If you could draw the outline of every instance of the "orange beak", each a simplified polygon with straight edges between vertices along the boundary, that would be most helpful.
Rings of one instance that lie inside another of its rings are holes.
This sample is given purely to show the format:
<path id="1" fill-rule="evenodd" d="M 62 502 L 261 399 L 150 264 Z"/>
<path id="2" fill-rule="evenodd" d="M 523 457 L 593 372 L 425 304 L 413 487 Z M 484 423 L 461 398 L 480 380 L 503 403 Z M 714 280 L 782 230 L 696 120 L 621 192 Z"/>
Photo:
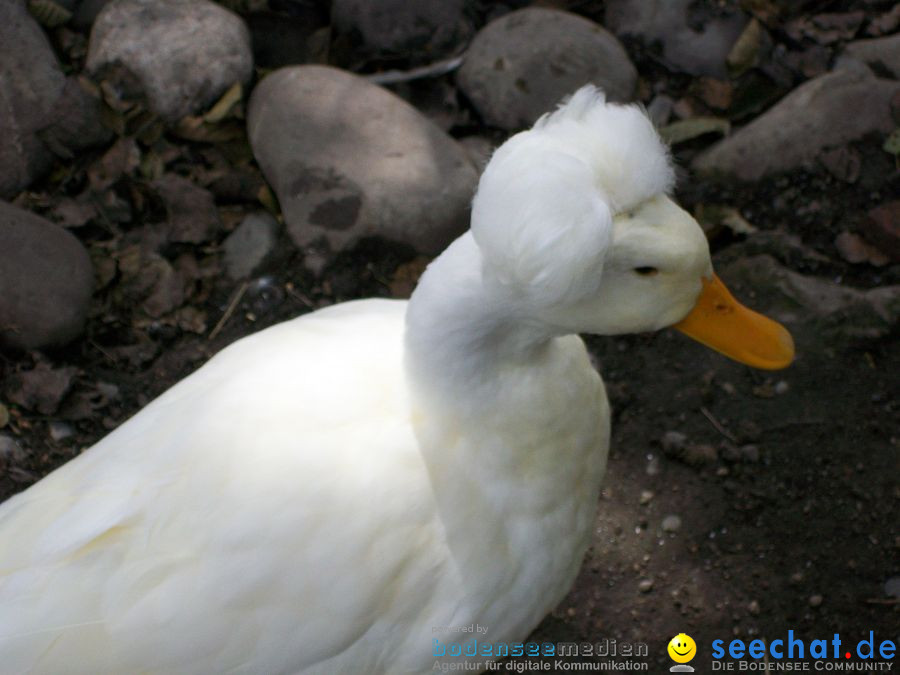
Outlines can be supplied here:
<path id="1" fill-rule="evenodd" d="M 718 277 L 713 275 L 712 280 L 703 278 L 703 288 L 695 306 L 687 316 L 672 327 L 703 344 L 737 361 L 756 368 L 771 370 L 781 369 L 790 365 L 794 357 L 794 344 L 790 333 L 780 324 L 743 306 L 736 300 Z"/>

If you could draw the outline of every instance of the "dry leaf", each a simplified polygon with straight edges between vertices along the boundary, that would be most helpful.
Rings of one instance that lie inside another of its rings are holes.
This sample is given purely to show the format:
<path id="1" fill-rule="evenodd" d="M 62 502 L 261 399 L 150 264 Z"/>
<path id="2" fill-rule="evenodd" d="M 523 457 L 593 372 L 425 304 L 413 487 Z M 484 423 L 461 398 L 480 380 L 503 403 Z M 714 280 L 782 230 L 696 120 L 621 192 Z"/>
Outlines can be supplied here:
<path id="1" fill-rule="evenodd" d="M 64 7 L 51 0 L 28 0 L 28 10 L 37 21 L 44 27 L 48 29 L 53 29 L 66 23 L 72 18 L 72 13 Z"/>
<path id="2" fill-rule="evenodd" d="M 843 259 L 853 264 L 864 263 L 868 263 L 876 267 L 881 267 L 886 265 L 890 262 L 889 258 L 876 248 L 857 235 L 843 230 L 836 238 L 834 242 L 835 246 Z"/>
<path id="3" fill-rule="evenodd" d="M 280 215 L 280 209 L 276 197 L 268 185 L 263 185 L 258 189 L 257 197 L 262 205 L 271 213 L 276 216 Z"/>
<path id="4" fill-rule="evenodd" d="M 202 118 L 206 123 L 213 124 L 220 122 L 227 117 L 238 103 L 242 100 L 243 94 L 243 88 L 240 82 L 235 82 L 226 92 Z"/>
<path id="5" fill-rule="evenodd" d="M 74 199 L 64 198 L 50 213 L 52 219 L 58 224 L 64 227 L 71 228 L 75 228 L 83 226 L 97 216 L 97 209 L 94 204 L 86 201 L 79 201 Z"/>
<path id="6" fill-rule="evenodd" d="M 419 279 L 425 269 L 431 261 L 429 258 L 420 256 L 409 262 L 400 265 L 396 270 L 389 284 L 392 297 L 399 298 L 409 298 L 416 286 Z"/>
<path id="7" fill-rule="evenodd" d="M 717 133 L 724 136 L 730 132 L 730 124 L 727 119 L 712 117 L 696 117 L 674 122 L 660 129 L 659 133 L 666 142 L 673 145 L 687 141 L 709 133 Z"/>
<path id="8" fill-rule="evenodd" d="M 758 64 L 763 30 L 761 23 L 754 17 L 748 24 L 731 49 L 726 59 L 726 63 L 733 76 L 738 76 Z"/>
<path id="9" fill-rule="evenodd" d="M 78 368 L 72 367 L 52 368 L 46 361 L 39 361 L 33 369 L 14 374 L 8 380 L 6 390 L 8 400 L 24 408 L 46 415 L 52 415 L 58 410 L 60 403 L 71 387 L 74 379 L 78 373 Z"/>
<path id="10" fill-rule="evenodd" d="M 117 183 L 123 176 L 132 174 L 140 165 L 141 159 L 141 153 L 133 138 L 120 138 L 101 158 L 93 163 L 88 169 L 88 177 L 91 188 L 98 193 Z"/>
<path id="11" fill-rule="evenodd" d="M 207 124 L 202 117 L 192 116 L 186 116 L 177 123 L 173 130 L 175 135 L 185 140 L 197 142 L 218 143 L 239 139 L 245 136 L 243 125 L 233 122 L 214 124 Z"/>
<path id="12" fill-rule="evenodd" d="M 706 204 L 701 203 L 696 206 L 694 216 L 708 236 L 715 236 L 724 226 L 736 234 L 748 235 L 757 232 L 757 228 L 747 221 L 736 208 L 728 205 Z"/>

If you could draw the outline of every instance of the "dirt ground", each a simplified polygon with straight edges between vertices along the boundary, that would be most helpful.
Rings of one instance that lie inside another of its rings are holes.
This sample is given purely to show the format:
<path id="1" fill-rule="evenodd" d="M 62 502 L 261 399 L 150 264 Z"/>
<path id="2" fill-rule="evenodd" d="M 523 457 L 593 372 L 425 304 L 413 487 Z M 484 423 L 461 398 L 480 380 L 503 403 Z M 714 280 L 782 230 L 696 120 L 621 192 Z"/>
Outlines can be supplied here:
<path id="1" fill-rule="evenodd" d="M 841 340 L 788 320 L 797 342 L 797 362 L 784 372 L 764 373 L 735 364 L 671 331 L 615 338 L 586 338 L 606 382 L 614 412 L 612 448 L 593 541 L 576 584 L 561 605 L 537 629 L 530 640 L 555 642 L 611 640 L 648 643 L 650 671 L 668 670 L 665 644 L 678 632 L 688 632 L 701 648 L 697 672 L 707 671 L 706 649 L 713 639 L 784 639 L 789 629 L 809 640 L 838 633 L 855 643 L 873 630 L 877 639 L 900 640 L 900 602 L 886 594 L 885 582 L 900 575 L 898 373 L 900 346 L 896 333 L 874 339 Z M 194 332 L 177 321 L 137 319 L 134 306 L 114 283 L 99 290 L 84 338 L 53 354 L 0 354 L 0 375 L 8 394 L 18 374 L 41 363 L 73 368 L 70 386 L 54 412 L 45 414 L 10 404 L 8 432 L 21 447 L 0 456 L 0 500 L 16 493 L 86 448 L 230 342 L 269 325 L 336 302 L 360 297 L 405 295 L 425 261 L 406 248 L 368 239 L 330 263 L 318 279 L 303 267 L 301 258 L 284 235 L 274 258 L 246 285 L 226 280 L 216 251 L 170 250 L 167 257 L 188 253 L 201 262 L 188 305 L 205 318 L 204 330 Z M 851 186 L 821 169 L 797 171 L 750 185 L 682 180 L 676 196 L 689 211 L 704 203 L 729 203 L 760 230 L 794 234 L 813 255 L 793 259 L 788 251 L 770 251 L 787 268 L 862 289 L 900 283 L 900 268 L 846 263 L 834 248 L 834 237 L 872 205 L 874 190 L 886 197 L 900 188 L 898 172 L 875 138 L 856 144 L 864 160 L 861 179 Z M 725 231 L 711 235 L 718 268 L 752 252 L 747 237 Z M 755 288 L 726 273 L 724 279 L 740 299 L 763 313 L 774 306 L 770 288 Z M 173 169 L 204 161 L 201 149 L 185 146 Z M 631 53 L 645 79 L 653 77 L 656 67 Z M 697 148 L 687 143 L 675 157 L 684 166 Z M 102 241 L 105 234 L 88 229 L 78 232 L 86 241 Z M 241 215 L 249 205 L 226 206 Z M 87 158 L 73 170 L 85 171 Z"/>

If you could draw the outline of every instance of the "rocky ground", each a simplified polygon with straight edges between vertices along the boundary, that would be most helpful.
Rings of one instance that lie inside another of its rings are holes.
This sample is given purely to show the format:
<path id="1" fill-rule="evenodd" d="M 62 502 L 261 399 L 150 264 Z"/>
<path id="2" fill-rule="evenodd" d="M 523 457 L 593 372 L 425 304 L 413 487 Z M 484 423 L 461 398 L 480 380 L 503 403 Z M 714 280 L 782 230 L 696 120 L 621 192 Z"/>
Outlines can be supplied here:
<path id="1" fill-rule="evenodd" d="M 493 147 L 587 81 L 602 85 L 614 100 L 642 102 L 671 145 L 679 167 L 678 198 L 707 229 L 719 273 L 741 299 L 787 324 L 797 340 L 798 362 L 786 371 L 767 375 L 738 366 L 670 332 L 588 341 L 607 382 L 615 413 L 612 452 L 593 545 L 574 590 L 532 637 L 540 641 L 647 641 L 655 668 L 669 667 L 663 646 L 676 632 L 689 632 L 703 649 L 714 639 L 784 638 L 789 628 L 808 637 L 898 639 L 900 600 L 897 371 L 900 300 L 900 7 L 887 0 L 812 2 L 805 0 L 563 0 L 490 2 L 475 0 L 157 0 L 9 0 L 0 5 L 0 340 L 0 499 L 17 492 L 83 450 L 231 341 L 268 325 L 341 300 L 377 295 L 406 298 L 427 261 L 465 228 L 468 204 L 481 166 Z"/>

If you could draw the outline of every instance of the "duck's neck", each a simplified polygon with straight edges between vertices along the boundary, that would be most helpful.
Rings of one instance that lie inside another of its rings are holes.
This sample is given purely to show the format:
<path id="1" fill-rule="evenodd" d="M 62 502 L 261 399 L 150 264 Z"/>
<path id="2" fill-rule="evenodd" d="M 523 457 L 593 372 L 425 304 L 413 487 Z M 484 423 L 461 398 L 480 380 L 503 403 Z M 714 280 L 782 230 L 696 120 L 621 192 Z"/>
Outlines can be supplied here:
<path id="1" fill-rule="evenodd" d="M 525 366 L 538 364 L 555 335 L 547 327 L 528 321 L 513 301 L 493 289 L 483 278 L 481 254 L 470 233 L 466 233 L 452 244 L 426 271 L 410 301 L 406 319 L 406 365 L 411 384 L 418 394 L 465 415 L 466 409 L 481 410 L 495 397 L 499 374 Z"/>
<path id="2" fill-rule="evenodd" d="M 499 588 L 505 589 L 523 617 L 520 629 L 530 629 L 567 588 L 589 538 L 599 480 L 604 465 L 608 415 L 601 381 L 592 368 L 582 342 L 525 319 L 515 303 L 482 279 L 480 254 L 470 235 L 464 235 L 430 266 L 409 303 L 406 320 L 405 355 L 413 424 L 422 458 L 428 470 L 440 520 L 461 578 L 478 580 L 481 585 L 470 590 L 478 597 L 493 598 Z M 538 542 L 553 553 L 535 557 L 526 555 Z"/>

